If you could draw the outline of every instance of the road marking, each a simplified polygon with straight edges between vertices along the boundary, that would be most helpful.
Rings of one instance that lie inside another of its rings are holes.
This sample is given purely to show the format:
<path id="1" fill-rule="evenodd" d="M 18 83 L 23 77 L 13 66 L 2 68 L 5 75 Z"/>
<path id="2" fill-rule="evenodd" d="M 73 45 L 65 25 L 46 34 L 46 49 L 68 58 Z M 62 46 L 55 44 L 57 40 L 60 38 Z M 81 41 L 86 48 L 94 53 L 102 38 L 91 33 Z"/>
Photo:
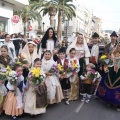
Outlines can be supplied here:
<path id="1" fill-rule="evenodd" d="M 75 112 L 78 113 L 84 104 L 84 102 L 81 102 L 77 108 L 76 108 Z"/>

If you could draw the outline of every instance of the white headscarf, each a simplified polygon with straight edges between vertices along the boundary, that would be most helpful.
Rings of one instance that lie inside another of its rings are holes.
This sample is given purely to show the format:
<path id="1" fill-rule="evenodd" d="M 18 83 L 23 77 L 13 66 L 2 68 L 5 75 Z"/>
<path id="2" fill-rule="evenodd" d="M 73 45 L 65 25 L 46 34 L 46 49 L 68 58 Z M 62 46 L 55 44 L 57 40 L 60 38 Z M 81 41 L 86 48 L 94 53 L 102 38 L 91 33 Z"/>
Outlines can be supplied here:
<path id="1" fill-rule="evenodd" d="M 90 53 L 87 43 L 84 37 L 83 38 L 83 43 L 85 50 L 85 57 L 90 57 L 91 56 Z M 77 36 L 75 39 L 70 45 L 67 50 L 67 54 L 68 54 L 70 49 L 73 48 L 75 48 L 77 41 Z"/>
<path id="2" fill-rule="evenodd" d="M 31 41 L 27 43 L 21 52 L 22 56 L 28 61 L 28 63 L 32 64 L 36 58 L 40 58 L 39 57 L 37 53 L 37 48 L 36 44 L 32 41 Z M 28 48 L 28 44 L 33 44 L 35 46 L 34 49 L 32 57 L 32 61 L 31 58 L 30 53 Z"/>

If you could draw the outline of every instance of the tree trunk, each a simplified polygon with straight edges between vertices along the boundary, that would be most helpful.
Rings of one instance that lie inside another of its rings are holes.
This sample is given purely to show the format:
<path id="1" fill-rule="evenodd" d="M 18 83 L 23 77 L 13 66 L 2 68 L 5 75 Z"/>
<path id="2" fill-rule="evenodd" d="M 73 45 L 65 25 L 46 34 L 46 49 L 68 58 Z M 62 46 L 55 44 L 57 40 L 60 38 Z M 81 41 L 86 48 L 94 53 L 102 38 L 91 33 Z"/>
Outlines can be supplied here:
<path id="1" fill-rule="evenodd" d="M 23 25 L 24 23 L 24 37 L 26 40 L 26 23 L 24 21 Z"/>
<path id="2" fill-rule="evenodd" d="M 61 39 L 62 26 L 62 11 L 59 10 L 58 15 L 58 20 L 57 33 L 57 38 L 59 42 Z"/>
<path id="3" fill-rule="evenodd" d="M 56 16 L 50 16 L 50 26 L 53 27 L 54 27 L 54 17 Z"/>

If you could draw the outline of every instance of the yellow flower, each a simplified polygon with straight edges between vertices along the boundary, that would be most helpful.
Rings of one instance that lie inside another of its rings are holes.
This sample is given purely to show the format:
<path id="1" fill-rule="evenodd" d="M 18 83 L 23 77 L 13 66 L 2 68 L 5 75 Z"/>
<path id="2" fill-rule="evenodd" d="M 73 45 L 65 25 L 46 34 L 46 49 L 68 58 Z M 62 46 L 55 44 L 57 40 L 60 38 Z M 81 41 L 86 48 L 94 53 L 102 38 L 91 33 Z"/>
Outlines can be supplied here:
<path id="1" fill-rule="evenodd" d="M 72 64 L 74 68 L 77 68 L 77 65 L 73 60 Z"/>
<path id="2" fill-rule="evenodd" d="M 7 66 L 7 70 L 6 75 L 8 76 L 11 70 L 10 66 Z"/>
<path id="3" fill-rule="evenodd" d="M 59 63 L 58 65 L 58 69 L 59 71 L 63 71 L 63 65 L 62 67 Z"/>
<path id="4" fill-rule="evenodd" d="M 102 55 L 100 58 L 102 61 L 102 59 L 106 59 L 108 57 L 106 55 Z"/>
<path id="5" fill-rule="evenodd" d="M 31 71 L 32 75 L 36 77 L 40 77 L 38 76 L 42 73 L 41 72 L 40 68 L 33 68 Z"/>

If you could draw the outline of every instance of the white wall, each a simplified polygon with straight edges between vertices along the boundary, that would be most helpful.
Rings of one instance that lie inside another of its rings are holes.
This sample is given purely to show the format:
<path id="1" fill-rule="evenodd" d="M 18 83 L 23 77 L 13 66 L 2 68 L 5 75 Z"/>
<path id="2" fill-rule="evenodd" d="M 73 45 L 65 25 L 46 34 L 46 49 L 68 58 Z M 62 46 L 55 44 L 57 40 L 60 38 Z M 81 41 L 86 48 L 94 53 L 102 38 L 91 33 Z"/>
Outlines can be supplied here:
<path id="1" fill-rule="evenodd" d="M 1 4 L 2 2 L 0 0 L 0 16 L 3 17 L 8 18 L 8 31 L 6 31 L 10 34 L 13 33 L 12 24 L 11 17 L 12 19 L 13 13 L 13 6 L 9 4 L 5 3 L 5 6 L 2 6 Z"/>

